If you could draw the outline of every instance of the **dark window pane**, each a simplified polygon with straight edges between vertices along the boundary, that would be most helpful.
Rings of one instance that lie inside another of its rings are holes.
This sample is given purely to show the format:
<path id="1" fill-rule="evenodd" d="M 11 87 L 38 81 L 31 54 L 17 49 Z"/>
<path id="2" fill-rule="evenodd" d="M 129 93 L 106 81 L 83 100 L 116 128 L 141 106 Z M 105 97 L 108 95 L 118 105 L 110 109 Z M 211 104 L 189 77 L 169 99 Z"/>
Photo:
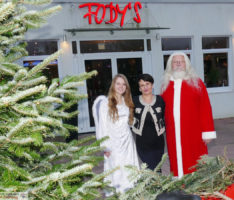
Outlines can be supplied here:
<path id="1" fill-rule="evenodd" d="M 228 54 L 226 53 L 215 53 L 213 54 L 204 54 L 204 70 L 205 82 L 207 87 L 218 87 L 227 86 L 229 85 L 228 80 Z"/>
<path id="2" fill-rule="evenodd" d="M 169 57 L 171 55 L 164 55 L 164 71 L 166 69 L 166 65 Z M 189 58 L 190 60 L 190 54 L 187 54 L 187 55 Z"/>
<path id="3" fill-rule="evenodd" d="M 43 75 L 47 77 L 48 81 L 47 79 L 47 85 L 51 85 L 50 84 L 52 80 L 52 79 L 57 78 L 58 78 L 58 65 L 57 60 L 55 60 L 51 62 L 42 72 Z M 29 67 L 27 68 L 31 69 L 35 66 L 42 62 L 42 60 L 26 60 L 28 61 L 23 61 L 24 68 L 25 67 Z"/>
<path id="4" fill-rule="evenodd" d="M 131 89 L 132 95 L 135 96 L 140 94 L 138 84 L 138 77 L 141 73 L 142 75 L 142 59 L 140 58 L 120 58 L 122 59 L 117 59 L 118 74 L 119 73 L 124 74 L 127 78 L 129 82 Z"/>
<path id="5" fill-rule="evenodd" d="M 93 41 L 80 41 L 80 52 L 83 53 L 92 53 L 111 52 L 123 52 L 140 51 L 144 51 L 144 40 L 97 40 Z"/>
<path id="6" fill-rule="evenodd" d="M 147 51 L 151 51 L 151 40 L 149 39 L 147 39 Z"/>
<path id="7" fill-rule="evenodd" d="M 93 103 L 97 96 L 102 95 L 107 95 L 108 91 L 109 88 L 111 83 L 112 77 L 111 60 L 109 59 L 104 59 L 102 60 L 86 60 L 85 63 L 85 68 L 86 72 L 89 72 L 93 70 L 97 70 L 98 74 L 98 75 L 91 78 L 86 81 L 87 84 L 88 98 L 89 115 L 90 121 L 90 126 L 94 126 L 94 120 L 92 114 L 92 107 Z"/>
<path id="8" fill-rule="evenodd" d="M 225 48 L 229 48 L 229 38 L 227 37 L 203 37 L 202 40 L 202 48 L 205 49 L 210 49 Z"/>
<path id="9" fill-rule="evenodd" d="M 48 55 L 52 54 L 58 50 L 57 41 L 50 41 L 52 40 L 48 41 L 44 40 L 42 41 L 27 41 L 27 45 L 26 50 L 28 51 L 29 55 L 29 56 L 44 55 Z"/>
<path id="10" fill-rule="evenodd" d="M 168 50 L 191 50 L 191 38 L 162 38 L 162 49 L 163 51 Z"/>
<path id="11" fill-rule="evenodd" d="M 76 41 L 72 41 L 72 52 L 73 54 L 77 54 L 77 45 Z"/>
<path id="12" fill-rule="evenodd" d="M 166 65 L 169 57 L 171 55 L 164 55 L 164 71 L 166 69 Z"/>

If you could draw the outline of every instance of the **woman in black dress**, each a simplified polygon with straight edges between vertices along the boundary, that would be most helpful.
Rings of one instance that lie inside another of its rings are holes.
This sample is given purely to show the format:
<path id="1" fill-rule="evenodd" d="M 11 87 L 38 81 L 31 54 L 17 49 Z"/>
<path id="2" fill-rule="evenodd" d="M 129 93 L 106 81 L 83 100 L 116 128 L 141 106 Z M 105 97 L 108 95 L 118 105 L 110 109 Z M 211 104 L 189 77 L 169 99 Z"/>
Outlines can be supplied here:
<path id="1" fill-rule="evenodd" d="M 163 100 L 160 95 L 155 95 L 152 93 L 154 80 L 152 76 L 148 74 L 141 74 L 138 79 L 139 89 L 142 95 L 132 98 L 135 106 L 134 113 L 134 122 L 132 130 L 136 135 L 136 145 L 138 154 L 140 158 L 143 162 L 147 164 L 148 168 L 154 170 L 157 165 L 161 160 L 164 150 L 165 143 L 163 134 L 165 131 L 164 115 L 164 111 L 165 105 Z"/>

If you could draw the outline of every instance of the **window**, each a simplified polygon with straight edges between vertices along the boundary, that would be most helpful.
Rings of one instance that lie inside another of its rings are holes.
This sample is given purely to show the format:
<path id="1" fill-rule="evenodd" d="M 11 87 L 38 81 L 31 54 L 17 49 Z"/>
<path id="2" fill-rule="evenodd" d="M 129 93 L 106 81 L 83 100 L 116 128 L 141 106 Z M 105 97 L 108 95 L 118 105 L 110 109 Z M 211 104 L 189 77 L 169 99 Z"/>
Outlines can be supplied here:
<path id="1" fill-rule="evenodd" d="M 47 55 L 51 55 L 52 54 L 58 50 L 57 41 L 51 40 L 30 40 L 32 41 L 27 41 L 27 45 L 26 49 L 28 52 L 29 56 Z"/>
<path id="2" fill-rule="evenodd" d="M 83 53 L 95 53 L 114 52 L 125 52 L 140 51 L 144 51 L 144 40 L 142 39 L 140 40 L 102 40 L 84 41 L 80 41 L 80 52 Z"/>
<path id="3" fill-rule="evenodd" d="M 54 53 L 58 50 L 57 41 L 53 40 L 33 40 L 31 41 L 27 41 L 28 46 L 27 44 L 26 50 L 28 51 L 29 55 L 30 56 L 25 57 L 23 61 L 23 66 L 31 69 L 32 68 L 41 62 L 50 55 Z M 53 78 L 58 78 L 58 64 L 57 60 L 52 61 L 42 72 L 47 78 L 48 80 L 48 85 L 50 84 Z"/>
<path id="4" fill-rule="evenodd" d="M 204 81 L 208 89 L 209 88 L 220 87 L 229 86 L 229 79 L 228 72 L 229 60 L 231 52 L 229 42 L 229 37 L 204 37 L 203 36 L 202 41 L 204 72 Z"/>
<path id="5" fill-rule="evenodd" d="M 43 75 L 47 77 L 48 78 L 47 82 L 48 86 L 51 82 L 53 80 L 51 79 L 58 78 L 58 73 L 57 60 L 52 61 L 43 71 L 42 70 Z M 27 68 L 31 69 L 35 66 L 42 62 L 44 60 L 24 60 L 23 63 L 24 67 L 29 67 Z"/>
<path id="6" fill-rule="evenodd" d="M 151 51 L 151 39 L 147 39 L 146 42 L 147 47 L 147 51 Z"/>
<path id="7" fill-rule="evenodd" d="M 162 38 L 162 48 L 164 64 L 164 70 L 166 67 L 167 61 L 170 55 L 175 51 L 181 51 L 187 54 L 190 59 L 191 57 L 192 49 L 191 38 L 185 37 L 180 37 L 176 38 Z"/>

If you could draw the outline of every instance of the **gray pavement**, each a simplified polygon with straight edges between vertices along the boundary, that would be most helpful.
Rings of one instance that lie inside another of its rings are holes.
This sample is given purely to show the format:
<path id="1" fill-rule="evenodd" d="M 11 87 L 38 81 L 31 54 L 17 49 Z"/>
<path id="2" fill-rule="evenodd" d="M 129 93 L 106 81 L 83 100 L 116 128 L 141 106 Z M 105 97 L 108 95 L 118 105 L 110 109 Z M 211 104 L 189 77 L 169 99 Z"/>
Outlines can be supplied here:
<path id="1" fill-rule="evenodd" d="M 210 156 L 224 155 L 224 150 L 226 146 L 227 152 L 227 157 L 230 159 L 234 160 L 234 116 L 233 118 L 215 119 L 214 121 L 215 125 L 215 129 L 217 133 L 217 139 L 212 141 L 209 145 L 208 143 L 208 151 Z M 168 174 L 169 172 L 169 161 L 167 160 L 164 164 L 162 168 L 162 172 L 165 174 Z M 103 163 L 99 163 L 101 164 L 99 166 L 95 168 L 95 172 L 102 172 L 103 168 Z M 85 135 L 80 136 L 78 137 L 83 137 L 88 134 L 83 134 Z"/>
<path id="2" fill-rule="evenodd" d="M 217 133 L 217 139 L 211 142 L 208 146 L 209 155 L 213 156 L 222 155 L 223 155 L 224 149 L 225 146 L 227 149 L 227 157 L 230 159 L 234 159 L 234 118 L 226 118 L 224 119 L 218 119 L 214 120 L 215 124 L 215 128 Z"/>

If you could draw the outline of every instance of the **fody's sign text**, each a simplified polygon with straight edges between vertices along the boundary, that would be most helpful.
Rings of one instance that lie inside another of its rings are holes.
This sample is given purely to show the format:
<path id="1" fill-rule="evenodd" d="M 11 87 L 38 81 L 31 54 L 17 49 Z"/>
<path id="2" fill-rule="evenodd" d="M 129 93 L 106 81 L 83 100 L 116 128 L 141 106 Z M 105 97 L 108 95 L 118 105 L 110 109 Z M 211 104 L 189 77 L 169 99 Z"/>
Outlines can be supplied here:
<path id="1" fill-rule="evenodd" d="M 88 8 L 88 12 L 82 17 L 87 18 L 88 16 L 88 20 L 89 24 L 92 24 L 92 17 L 94 16 L 95 21 L 97 24 L 101 24 L 103 21 L 107 24 L 114 23 L 117 19 L 120 13 L 121 17 L 120 24 L 121 28 L 124 24 L 124 21 L 126 13 L 129 10 L 134 9 L 136 16 L 132 18 L 136 23 L 140 23 L 141 21 L 140 15 L 138 11 L 142 8 L 142 6 L 140 2 L 135 2 L 133 6 L 131 2 L 126 5 L 121 9 L 118 4 L 115 5 L 115 7 L 111 1 L 109 4 L 93 3 L 86 3 L 79 5 L 79 8 L 83 8 L 86 7 Z M 106 11 L 107 13 L 109 9 L 110 14 L 109 15 L 109 19 L 106 21 L 104 21 L 106 16 Z"/>

